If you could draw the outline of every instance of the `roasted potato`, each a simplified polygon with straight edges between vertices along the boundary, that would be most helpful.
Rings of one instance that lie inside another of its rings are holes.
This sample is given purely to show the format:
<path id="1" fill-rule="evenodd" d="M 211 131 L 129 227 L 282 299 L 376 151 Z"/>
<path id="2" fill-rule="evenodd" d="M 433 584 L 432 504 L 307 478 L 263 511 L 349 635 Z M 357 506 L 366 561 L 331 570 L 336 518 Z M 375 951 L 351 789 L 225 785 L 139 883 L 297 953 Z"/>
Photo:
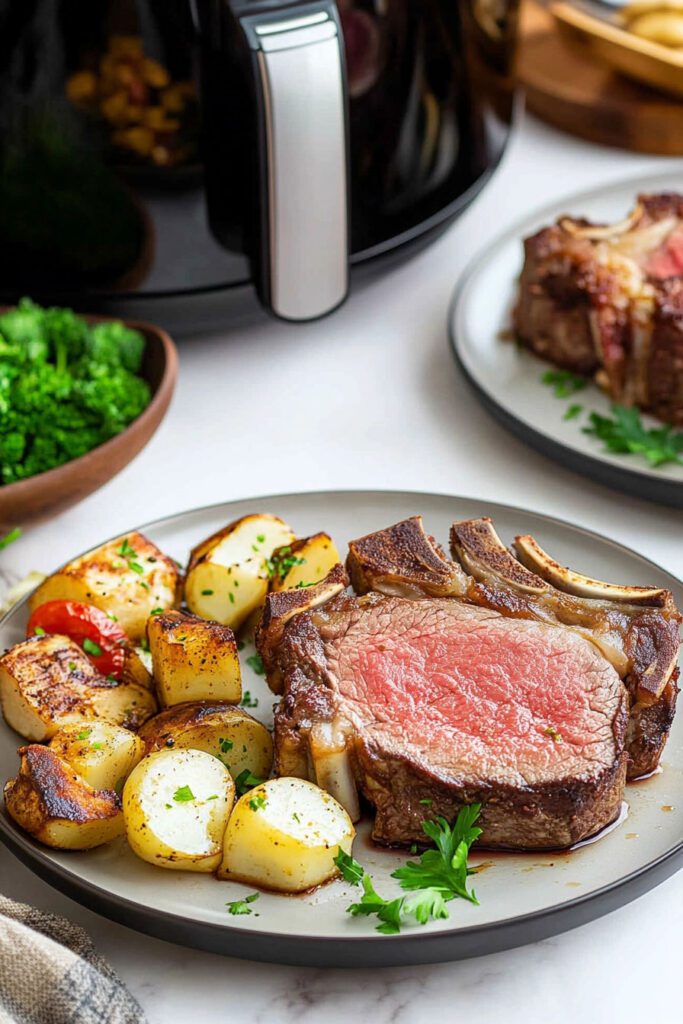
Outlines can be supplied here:
<path id="1" fill-rule="evenodd" d="M 346 811 L 328 794 L 310 782 L 296 778 L 281 777 L 267 782 L 247 792 L 237 803 L 228 823 L 224 841 L 222 862 L 218 872 L 218 878 L 243 882 L 281 892 L 303 892 L 323 883 L 338 874 L 334 859 L 340 847 L 349 854 L 356 831 Z"/>
<path id="2" fill-rule="evenodd" d="M 49 746 L 61 760 L 70 765 L 88 785 L 98 790 L 112 790 L 121 794 L 126 778 L 143 756 L 144 745 L 135 733 L 108 722 L 96 720 L 89 722 L 85 721 L 64 726 L 50 740 Z"/>
<path id="3" fill-rule="evenodd" d="M 10 727 L 29 740 L 40 742 L 48 740 L 64 725 L 85 719 L 100 719 L 135 729 L 158 710 L 154 695 L 137 684 L 111 681 L 100 675 L 88 657 L 74 641 L 60 635 L 42 635 L 32 637 L 14 646 L 0 658 L 0 705 Z"/>
<path id="4" fill-rule="evenodd" d="M 171 611 L 149 618 L 147 629 L 154 676 L 161 705 L 167 706 L 189 701 L 214 699 L 238 703 L 242 698 L 241 672 L 235 636 L 229 627 L 178 611 Z"/>
<path id="5" fill-rule="evenodd" d="M 162 750 L 145 757 L 132 772 L 125 784 L 123 794 L 123 807 L 126 831 L 129 843 L 136 854 L 150 863 L 173 869 L 201 872 L 213 872 L 220 862 L 223 836 L 234 800 L 235 787 L 228 770 L 214 757 L 202 750 Z"/>
<path id="6" fill-rule="evenodd" d="M 18 824 L 37 839 L 48 846 L 62 849 L 83 850 L 101 845 L 124 833 L 124 821 L 119 798 L 114 791 L 96 789 L 91 786 L 50 748 L 37 744 L 20 748 L 21 764 L 18 775 L 6 783 L 4 790 L 5 805 L 8 813 Z"/>
<path id="7" fill-rule="evenodd" d="M 243 710 L 224 703 L 202 701 L 176 705 L 165 710 L 147 721 L 138 734 L 145 746 L 145 755 L 157 750 L 187 748 L 205 751 L 222 761 L 235 779 L 246 770 L 256 778 L 265 779 L 270 775 L 273 757 L 273 745 L 270 733 L 263 725 Z"/>
<path id="8" fill-rule="evenodd" d="M 270 575 L 270 556 L 275 549 L 292 543 L 295 537 L 288 525 L 277 517 L 265 514 L 242 517 L 198 545 L 191 553 L 185 585 L 185 599 L 190 610 L 204 618 L 214 620 L 237 630 L 248 617 L 264 603 Z"/>
<path id="9" fill-rule="evenodd" d="M 136 641 L 144 638 L 147 620 L 153 610 L 173 608 L 178 602 L 179 571 L 174 561 L 166 556 L 150 541 L 140 533 L 134 532 L 109 542 L 69 563 L 50 576 L 34 591 L 28 602 L 30 611 L 51 600 L 74 600 L 92 604 L 116 619 L 131 639 Z"/>
<path id="10" fill-rule="evenodd" d="M 339 553 L 334 543 L 327 533 L 321 532 L 310 537 L 297 540 L 276 550 L 272 557 L 273 571 L 272 590 L 279 591 L 309 586 L 323 580 L 332 568 L 341 561 Z"/>
<path id="11" fill-rule="evenodd" d="M 121 676 L 121 682 L 134 683 L 149 690 L 155 691 L 155 683 L 150 670 L 151 666 L 151 658 L 143 649 L 135 646 L 131 643 L 125 647 L 125 657 L 123 669 Z M 150 669 L 146 666 L 149 661 Z"/>

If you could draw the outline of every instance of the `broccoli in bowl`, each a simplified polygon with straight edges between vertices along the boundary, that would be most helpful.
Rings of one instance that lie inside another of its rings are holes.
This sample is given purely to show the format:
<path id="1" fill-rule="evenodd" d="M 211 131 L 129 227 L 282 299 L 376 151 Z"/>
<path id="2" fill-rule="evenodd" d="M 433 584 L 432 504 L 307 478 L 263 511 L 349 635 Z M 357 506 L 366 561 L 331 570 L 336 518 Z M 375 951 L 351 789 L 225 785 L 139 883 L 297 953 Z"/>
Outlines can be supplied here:
<path id="1" fill-rule="evenodd" d="M 22 299 L 18 306 L 0 315 L 0 485 L 18 481 L 61 465 L 84 454 L 123 431 L 149 404 L 151 397 L 149 385 L 139 375 L 145 344 L 144 336 L 117 320 L 91 324 L 68 308 L 42 308 L 28 299 Z"/>

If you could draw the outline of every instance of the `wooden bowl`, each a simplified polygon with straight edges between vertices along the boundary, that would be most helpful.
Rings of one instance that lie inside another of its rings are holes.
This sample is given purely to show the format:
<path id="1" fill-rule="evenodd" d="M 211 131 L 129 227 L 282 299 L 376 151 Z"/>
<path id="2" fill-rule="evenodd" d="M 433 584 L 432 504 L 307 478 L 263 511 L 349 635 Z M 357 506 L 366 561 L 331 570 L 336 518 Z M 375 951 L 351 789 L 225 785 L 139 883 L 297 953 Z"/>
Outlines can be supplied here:
<path id="1" fill-rule="evenodd" d="M 55 468 L 20 481 L 0 487 L 0 536 L 8 530 L 65 510 L 99 488 L 115 476 L 140 452 L 156 431 L 168 409 L 177 379 L 177 354 L 174 343 L 166 332 L 148 323 L 125 320 L 126 325 L 141 332 L 146 342 L 140 374 L 150 385 L 152 396 L 149 405 L 124 431 L 82 456 Z M 89 323 L 103 322 L 113 318 L 95 316 L 84 316 Z"/>

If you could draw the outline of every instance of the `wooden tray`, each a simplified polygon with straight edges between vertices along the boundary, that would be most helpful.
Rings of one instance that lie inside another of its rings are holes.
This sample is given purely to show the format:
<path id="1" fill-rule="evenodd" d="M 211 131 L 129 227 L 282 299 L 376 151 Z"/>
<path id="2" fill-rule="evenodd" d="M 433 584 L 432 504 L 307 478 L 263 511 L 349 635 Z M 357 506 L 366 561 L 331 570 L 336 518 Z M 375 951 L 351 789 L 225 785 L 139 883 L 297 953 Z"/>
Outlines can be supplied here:
<path id="1" fill-rule="evenodd" d="M 572 45 L 566 38 L 549 12 L 534 0 L 524 0 L 521 13 L 518 73 L 526 92 L 528 110 L 554 126 L 594 142 L 641 152 L 665 155 L 683 155 L 683 102 L 623 77 L 598 60 L 587 46 Z"/>

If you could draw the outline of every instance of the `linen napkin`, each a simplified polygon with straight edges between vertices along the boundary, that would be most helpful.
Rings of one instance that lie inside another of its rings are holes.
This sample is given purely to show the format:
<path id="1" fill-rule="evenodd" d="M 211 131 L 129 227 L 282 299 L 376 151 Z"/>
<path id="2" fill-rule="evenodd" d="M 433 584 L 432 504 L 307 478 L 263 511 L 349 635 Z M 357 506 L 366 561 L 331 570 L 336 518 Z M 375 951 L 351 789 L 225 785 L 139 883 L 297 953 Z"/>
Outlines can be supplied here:
<path id="1" fill-rule="evenodd" d="M 89 937 L 83 929 L 65 919 L 16 902 L 0 894 L 0 1024 L 145 1024 L 146 1019 L 140 1007 L 106 961 L 96 951 Z"/>

